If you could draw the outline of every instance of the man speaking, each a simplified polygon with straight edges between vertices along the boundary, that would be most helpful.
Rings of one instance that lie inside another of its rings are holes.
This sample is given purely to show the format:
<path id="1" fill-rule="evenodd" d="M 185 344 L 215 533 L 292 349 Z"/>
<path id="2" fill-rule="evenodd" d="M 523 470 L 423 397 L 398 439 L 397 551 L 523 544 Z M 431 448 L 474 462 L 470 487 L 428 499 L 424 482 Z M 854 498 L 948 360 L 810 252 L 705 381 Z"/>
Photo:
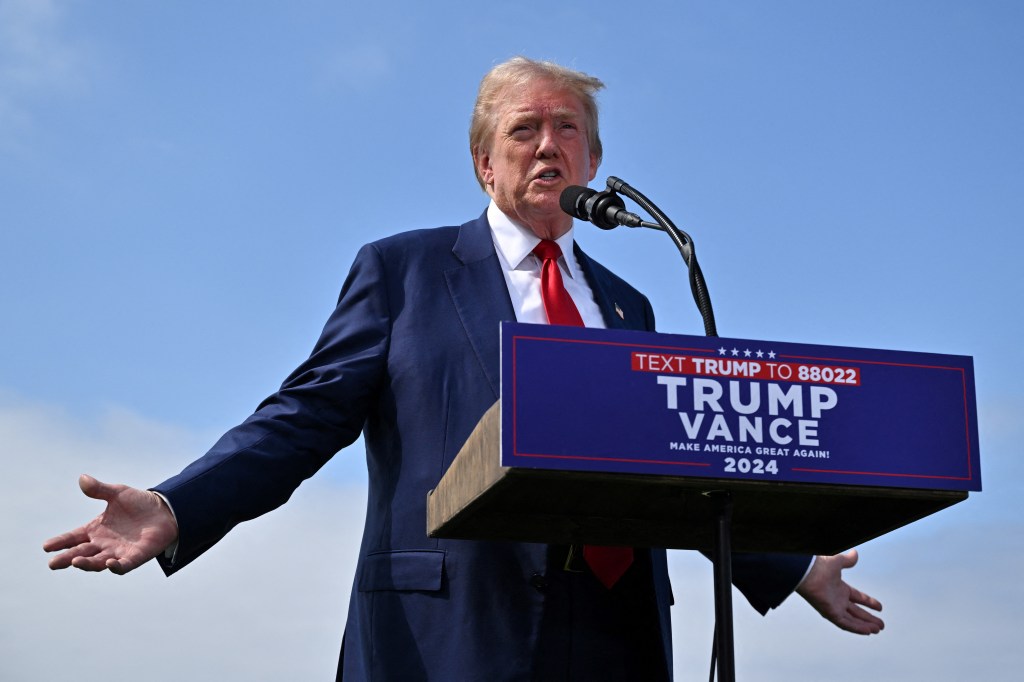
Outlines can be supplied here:
<path id="1" fill-rule="evenodd" d="M 595 93 L 604 85 L 596 78 L 549 63 L 517 57 L 492 69 L 482 81 L 472 118 L 469 141 L 477 178 L 491 200 L 483 215 L 462 225 L 407 232 L 366 245 L 359 251 L 334 310 L 309 358 L 247 420 L 224 435 L 207 454 L 149 492 L 81 477 L 84 494 L 107 501 L 107 510 L 85 526 L 45 542 L 45 551 L 64 550 L 50 560 L 50 567 L 124 573 L 155 557 L 168 575 L 192 562 L 237 524 L 282 505 L 300 483 L 363 432 L 369 472 L 368 507 L 338 671 L 339 680 L 662 680 L 671 678 L 670 590 L 664 549 L 587 548 L 582 557 L 566 547 L 539 544 L 436 539 L 425 536 L 425 498 L 444 473 L 477 422 L 499 396 L 499 323 L 504 320 L 654 330 L 653 310 L 644 296 L 581 251 L 574 241 L 572 219 L 558 207 L 562 189 L 594 180 L 601 158 Z M 775 607 L 796 588 L 824 615 L 844 629 L 863 634 L 879 632 L 883 622 L 863 608 L 880 609 L 880 603 L 843 583 L 840 571 L 856 562 L 856 553 L 831 557 L 736 555 L 733 581 L 760 613 Z"/>

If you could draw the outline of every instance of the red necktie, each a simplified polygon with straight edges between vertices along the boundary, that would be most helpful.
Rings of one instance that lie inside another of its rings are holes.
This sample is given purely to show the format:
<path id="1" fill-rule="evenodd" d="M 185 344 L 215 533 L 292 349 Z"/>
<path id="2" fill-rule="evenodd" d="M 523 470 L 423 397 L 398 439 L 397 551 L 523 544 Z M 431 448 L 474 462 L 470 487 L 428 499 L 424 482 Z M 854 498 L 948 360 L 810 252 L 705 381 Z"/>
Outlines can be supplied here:
<path id="1" fill-rule="evenodd" d="M 549 323 L 571 326 L 584 326 L 581 315 L 564 285 L 558 264 L 558 259 L 561 255 L 561 249 L 553 240 L 542 240 L 533 251 L 542 262 L 541 285 L 542 301 Z M 611 588 L 625 572 L 633 562 L 633 549 L 629 547 L 611 547 L 586 545 L 583 550 L 584 558 L 593 573 L 607 588 Z"/>

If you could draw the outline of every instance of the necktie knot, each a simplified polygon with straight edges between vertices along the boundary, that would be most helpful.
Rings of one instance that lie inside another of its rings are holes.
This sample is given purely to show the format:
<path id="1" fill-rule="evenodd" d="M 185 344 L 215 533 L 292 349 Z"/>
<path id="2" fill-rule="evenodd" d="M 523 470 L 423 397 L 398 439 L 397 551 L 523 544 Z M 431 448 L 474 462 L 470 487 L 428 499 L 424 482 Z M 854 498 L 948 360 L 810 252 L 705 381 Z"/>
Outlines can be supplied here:
<path id="1" fill-rule="evenodd" d="M 562 254 L 561 250 L 557 243 L 551 240 L 541 240 L 539 244 L 534 248 L 533 253 L 537 255 L 542 261 L 553 260 L 557 260 Z"/>

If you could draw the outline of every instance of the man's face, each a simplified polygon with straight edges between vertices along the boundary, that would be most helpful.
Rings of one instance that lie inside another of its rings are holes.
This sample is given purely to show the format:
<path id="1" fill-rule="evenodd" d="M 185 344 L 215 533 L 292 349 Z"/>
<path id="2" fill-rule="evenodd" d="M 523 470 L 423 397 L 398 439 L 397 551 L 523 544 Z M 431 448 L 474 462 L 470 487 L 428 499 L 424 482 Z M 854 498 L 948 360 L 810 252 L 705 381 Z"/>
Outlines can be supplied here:
<path id="1" fill-rule="evenodd" d="M 570 228 L 572 219 L 559 208 L 559 196 L 568 185 L 585 185 L 596 176 L 597 160 L 590 150 L 583 107 L 575 95 L 550 81 L 538 80 L 508 98 L 498 109 L 497 125 L 493 136 L 474 152 L 474 159 L 488 192 L 502 211 L 512 219 L 528 227 L 540 238 L 558 238 Z"/>

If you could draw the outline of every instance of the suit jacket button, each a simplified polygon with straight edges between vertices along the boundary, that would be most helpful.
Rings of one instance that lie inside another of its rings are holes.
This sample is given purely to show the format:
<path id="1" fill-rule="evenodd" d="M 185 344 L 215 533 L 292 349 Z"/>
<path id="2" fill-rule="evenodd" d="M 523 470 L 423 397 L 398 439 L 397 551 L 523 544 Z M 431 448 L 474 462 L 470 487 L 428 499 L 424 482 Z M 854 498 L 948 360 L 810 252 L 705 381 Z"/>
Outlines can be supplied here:
<path id="1" fill-rule="evenodd" d="M 530 585 L 540 592 L 546 591 L 548 584 L 547 579 L 542 575 L 538 573 L 534 573 L 530 578 Z"/>

